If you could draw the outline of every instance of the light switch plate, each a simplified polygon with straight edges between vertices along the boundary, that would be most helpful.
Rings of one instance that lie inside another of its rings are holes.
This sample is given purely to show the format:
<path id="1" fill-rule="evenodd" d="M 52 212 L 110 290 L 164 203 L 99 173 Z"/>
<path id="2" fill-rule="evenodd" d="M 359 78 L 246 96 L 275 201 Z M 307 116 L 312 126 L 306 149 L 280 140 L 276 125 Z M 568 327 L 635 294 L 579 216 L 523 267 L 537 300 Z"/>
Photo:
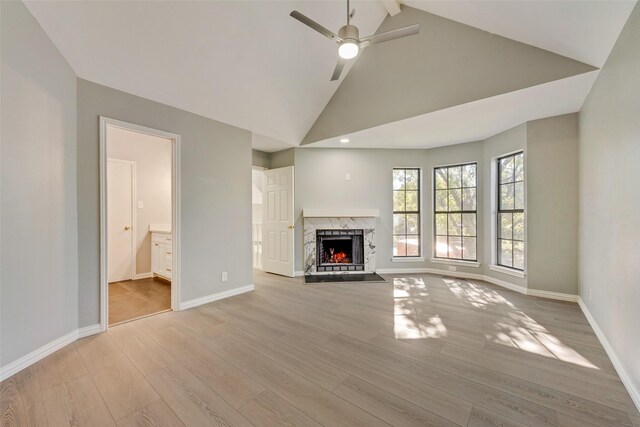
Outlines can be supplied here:
<path id="1" fill-rule="evenodd" d="M 346 181 L 350 181 L 351 180 L 351 176 L 350 173 L 346 173 L 345 178 Z"/>
<path id="2" fill-rule="evenodd" d="M 137 203 L 137 207 L 140 208 L 144 208 L 144 201 L 138 201 Z"/>

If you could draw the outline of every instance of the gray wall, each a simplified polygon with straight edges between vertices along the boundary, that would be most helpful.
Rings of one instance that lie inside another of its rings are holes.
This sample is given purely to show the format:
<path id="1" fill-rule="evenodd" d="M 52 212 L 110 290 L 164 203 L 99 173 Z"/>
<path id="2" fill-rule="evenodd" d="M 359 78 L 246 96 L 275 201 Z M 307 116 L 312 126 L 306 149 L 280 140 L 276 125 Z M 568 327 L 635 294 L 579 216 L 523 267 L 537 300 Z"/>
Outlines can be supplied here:
<path id="1" fill-rule="evenodd" d="M 299 271 L 303 270 L 302 261 L 303 223 L 301 214 L 303 208 L 368 208 L 380 210 L 380 216 L 377 221 L 376 240 L 376 268 L 401 268 L 403 264 L 392 263 L 392 167 L 424 167 L 426 163 L 426 150 L 342 149 L 295 149 L 295 183 L 296 255 L 295 269 Z M 345 180 L 346 173 L 350 173 L 351 181 Z M 404 267 L 415 267 L 415 262 L 411 265 Z"/>
<path id="2" fill-rule="evenodd" d="M 483 192 L 483 198 L 487 201 L 483 218 L 485 234 L 491 235 L 496 220 L 495 215 L 495 200 L 492 200 L 491 196 L 494 191 L 492 180 L 492 164 L 496 158 L 515 151 L 525 150 L 525 174 L 527 173 L 528 167 L 528 158 L 526 150 L 527 140 L 527 124 L 525 123 L 487 139 L 484 142 L 483 160 L 485 165 L 482 182 Z M 526 278 L 521 278 L 505 274 L 495 271 L 489 269 L 489 265 L 495 263 L 495 249 L 493 239 L 484 239 L 483 273 L 488 276 L 524 287 L 528 286 Z M 526 201 L 527 212 L 533 207 Z M 525 256 L 527 260 L 529 256 L 527 249 Z"/>
<path id="3" fill-rule="evenodd" d="M 420 34 L 390 42 L 372 46 L 364 50 L 304 139 L 305 144 L 354 132 L 478 100 L 595 70 L 593 67 L 550 52 L 413 8 L 404 6 L 401 14 L 386 17 L 377 31 L 381 32 L 420 23 Z"/>
<path id="4" fill-rule="evenodd" d="M 640 264 L 637 257 L 640 244 L 640 45 L 640 6 L 636 5 L 629 19 L 587 99 L 580 116 L 580 295 L 635 383 L 636 390 L 640 390 L 640 283 Z"/>
<path id="5" fill-rule="evenodd" d="M 270 153 L 265 152 L 257 150 L 252 150 L 252 166 L 262 167 L 267 169 L 271 167 L 271 157 Z"/>
<path id="6" fill-rule="evenodd" d="M 78 200 L 82 200 L 78 213 L 79 261 L 79 326 L 95 324 L 99 319 L 99 115 L 179 134 L 182 138 L 181 157 L 181 193 L 182 235 L 181 245 L 182 273 L 182 302 L 242 286 L 252 283 L 251 232 L 251 134 L 247 131 L 174 108 L 80 79 L 78 79 Z M 221 271 L 228 271 L 228 282 L 221 283 Z"/>
<path id="7" fill-rule="evenodd" d="M 270 158 L 270 168 L 278 168 L 282 167 L 293 166 L 295 161 L 295 154 L 297 150 L 293 148 L 271 153 Z"/>
<path id="8" fill-rule="evenodd" d="M 425 150 L 395 150 L 299 148 L 272 154 L 272 160 L 277 157 L 286 159 L 282 166 L 295 163 L 296 242 L 299 242 L 296 259 L 296 270 L 302 270 L 302 238 L 303 222 L 301 214 L 304 208 L 336 207 L 349 208 L 375 208 L 381 210 L 377 225 L 377 269 L 410 268 L 428 268 L 448 271 L 449 265 L 431 262 L 433 251 L 433 169 L 438 166 L 474 162 L 478 164 L 477 229 L 477 256 L 480 268 L 456 265 L 457 271 L 486 275 L 524 287 L 575 295 L 577 291 L 578 169 L 577 114 L 572 114 L 526 123 L 508 130 L 486 140 Z M 492 181 L 492 167 L 497 157 L 523 149 L 525 154 L 527 181 L 527 277 L 521 278 L 490 270 L 489 265 L 495 263 L 493 236 L 495 217 L 492 195 L 495 191 Z M 422 253 L 425 260 L 420 262 L 392 262 L 392 224 L 391 175 L 393 167 L 419 167 L 423 169 L 422 186 Z M 351 181 L 345 181 L 345 173 L 351 173 Z"/>
<path id="9" fill-rule="evenodd" d="M 0 5 L 1 23 L 1 138 L 1 263 L 0 366 L 4 366 L 24 355 L 76 329 L 78 281 L 76 215 L 76 79 L 75 74 L 21 1 L 1 1 Z"/>
<path id="10" fill-rule="evenodd" d="M 526 181 L 527 193 L 527 282 L 529 288 L 578 295 L 578 114 L 570 114 L 527 123 Z"/>

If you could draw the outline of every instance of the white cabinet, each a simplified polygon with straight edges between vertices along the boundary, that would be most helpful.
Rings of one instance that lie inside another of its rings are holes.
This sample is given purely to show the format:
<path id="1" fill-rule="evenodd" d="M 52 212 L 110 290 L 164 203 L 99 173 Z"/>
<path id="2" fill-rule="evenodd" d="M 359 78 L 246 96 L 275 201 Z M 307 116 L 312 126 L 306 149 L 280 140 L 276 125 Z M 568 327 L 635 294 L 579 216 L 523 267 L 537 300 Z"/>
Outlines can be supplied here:
<path id="1" fill-rule="evenodd" d="M 172 237 L 170 234 L 158 233 L 152 233 L 152 243 L 151 258 L 152 264 L 152 273 L 166 279 L 171 280 L 172 276 Z"/>

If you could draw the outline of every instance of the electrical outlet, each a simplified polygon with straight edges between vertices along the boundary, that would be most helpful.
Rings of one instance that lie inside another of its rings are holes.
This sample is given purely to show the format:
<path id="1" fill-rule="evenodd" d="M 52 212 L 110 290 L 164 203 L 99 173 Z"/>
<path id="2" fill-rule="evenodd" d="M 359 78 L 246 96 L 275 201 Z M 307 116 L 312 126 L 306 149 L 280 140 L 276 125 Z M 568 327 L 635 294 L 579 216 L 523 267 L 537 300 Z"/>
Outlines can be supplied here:
<path id="1" fill-rule="evenodd" d="M 228 279 L 228 274 L 225 270 L 225 272 L 222 272 L 221 276 L 221 280 L 222 282 L 226 282 Z"/>
<path id="2" fill-rule="evenodd" d="M 138 201 L 137 203 L 137 207 L 140 208 L 144 208 L 144 201 Z"/>
<path id="3" fill-rule="evenodd" d="M 351 175 L 350 173 L 346 173 L 345 178 L 346 181 L 350 181 L 351 179 Z"/>
<path id="4" fill-rule="evenodd" d="M 448 267 L 449 271 L 455 271 L 458 269 L 454 266 L 450 266 Z"/>

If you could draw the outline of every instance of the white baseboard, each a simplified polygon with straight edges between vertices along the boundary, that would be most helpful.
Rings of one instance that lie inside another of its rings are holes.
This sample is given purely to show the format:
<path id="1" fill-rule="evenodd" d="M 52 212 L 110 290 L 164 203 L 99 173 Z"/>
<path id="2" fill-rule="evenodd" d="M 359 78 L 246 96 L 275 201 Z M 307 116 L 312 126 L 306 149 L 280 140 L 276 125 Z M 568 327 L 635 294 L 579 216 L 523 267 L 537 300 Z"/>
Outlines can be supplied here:
<path id="1" fill-rule="evenodd" d="M 295 277 L 301 277 L 305 275 L 304 271 L 295 271 L 294 274 Z"/>
<path id="2" fill-rule="evenodd" d="M 548 291 L 529 289 L 523 286 L 511 283 L 491 276 L 473 273 L 469 273 L 458 271 L 451 271 L 429 268 L 390 268 L 386 269 L 377 269 L 376 273 L 381 274 L 408 274 L 425 273 L 459 278 L 485 281 L 505 288 L 522 294 L 550 299 L 574 302 L 578 302 L 578 296 L 576 295 L 559 293 Z"/>
<path id="3" fill-rule="evenodd" d="M 640 390 L 635 385 L 629 374 L 615 352 L 613 348 L 608 341 L 605 335 L 592 315 L 581 297 L 579 297 L 578 302 L 580 307 L 599 340 L 606 352 L 620 378 L 637 408 L 640 412 Z"/>
<path id="4" fill-rule="evenodd" d="M 100 324 L 94 324 L 96 325 L 92 325 L 85 327 L 81 328 L 77 330 L 77 335 L 78 333 L 77 339 L 79 339 L 93 335 L 102 332 L 102 328 Z"/>
<path id="5" fill-rule="evenodd" d="M 180 310 L 183 310 L 195 307 L 212 302 L 247 292 L 253 291 L 255 289 L 253 283 L 251 285 L 240 287 L 225 291 L 190 300 L 180 304 Z"/>
<path id="6" fill-rule="evenodd" d="M 549 291 L 531 289 L 527 289 L 527 295 L 557 300 L 572 302 L 578 302 L 579 296 L 577 295 L 560 293 Z"/>
<path id="7" fill-rule="evenodd" d="M 4 380 L 44 358 L 78 339 L 101 332 L 101 328 L 99 324 L 89 326 L 77 329 L 51 342 L 4 366 L 0 367 L 0 382 Z"/>
<path id="8" fill-rule="evenodd" d="M 143 273 L 137 274 L 134 276 L 134 280 L 138 280 L 142 279 L 151 278 L 153 277 L 153 273 L 151 272 L 147 272 L 149 273 Z"/>

